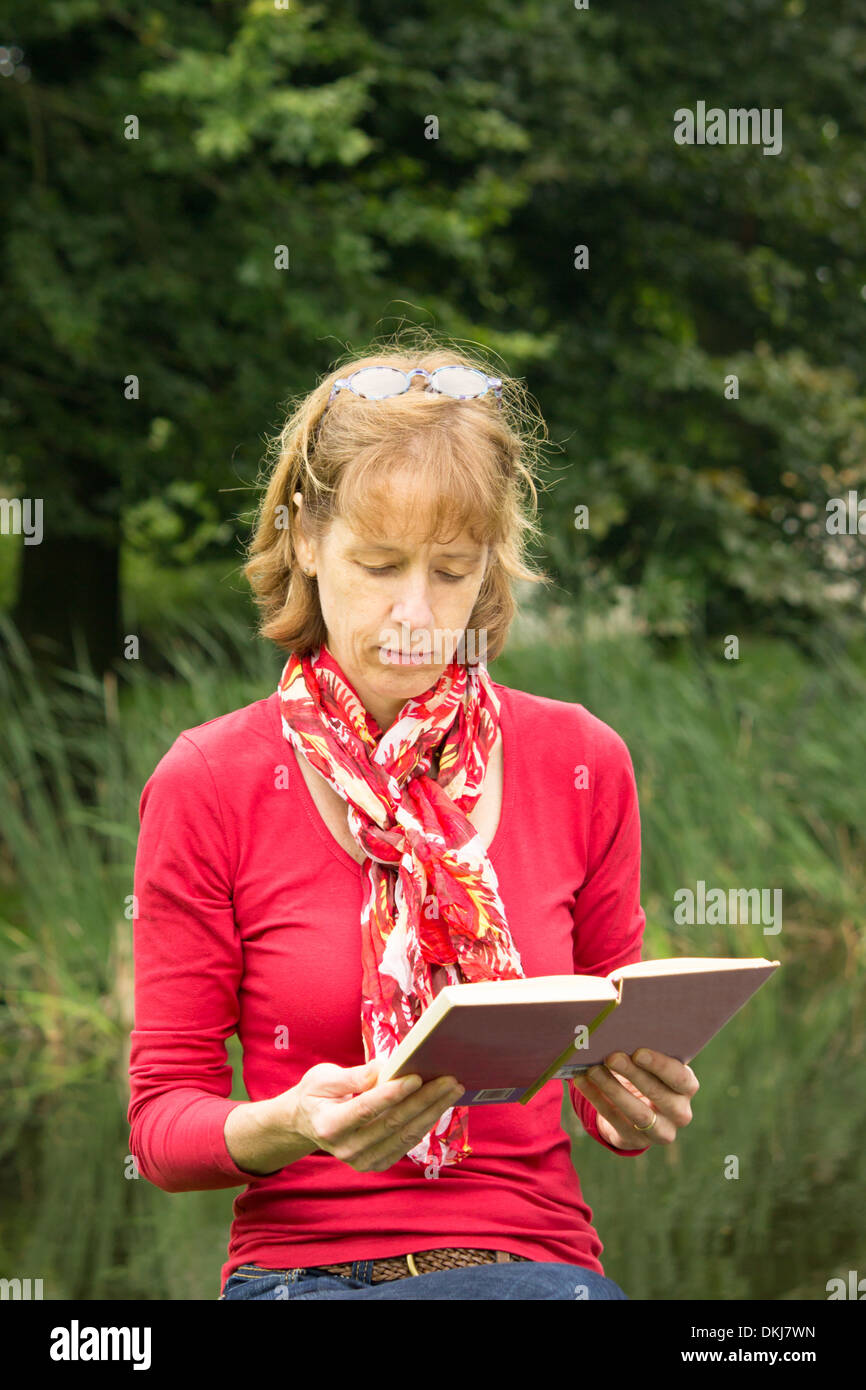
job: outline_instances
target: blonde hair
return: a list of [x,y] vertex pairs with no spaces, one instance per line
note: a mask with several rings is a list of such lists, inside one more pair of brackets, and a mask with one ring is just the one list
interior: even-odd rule
[[[294,545],[295,493],[303,495],[302,522],[307,539],[319,541],[336,515],[363,536],[376,538],[376,519],[388,514],[389,480],[400,471],[410,480],[407,505],[412,517],[427,517],[427,539],[432,540],[448,522],[491,547],[487,570],[467,627],[486,630],[486,659],[491,662],[501,651],[516,610],[511,579],[547,584],[548,576],[525,561],[527,541],[543,535],[535,520],[538,501],[534,468],[547,429],[520,383],[493,370],[477,353],[454,349],[426,330],[414,329],[411,343],[390,341],[360,357],[348,356],[295,405],[279,433],[268,438],[266,458],[267,480],[243,569],[260,611],[259,635],[302,657],[327,641],[315,580],[302,571]],[[367,401],[344,389],[325,410],[334,381],[363,367],[385,365],[429,370],[456,362],[502,379],[502,411],[491,391],[479,399],[461,400],[420,390],[416,379],[406,393],[383,401]]]

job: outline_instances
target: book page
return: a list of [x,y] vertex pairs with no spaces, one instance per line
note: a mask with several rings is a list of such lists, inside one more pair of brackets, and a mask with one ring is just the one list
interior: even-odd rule
[[779,966],[779,961],[770,961],[760,958],[682,957],[676,958],[637,962],[618,968],[611,972],[608,978],[614,980],[620,977],[641,977],[655,975],[677,975],[722,970],[760,968],[768,965]]
[[707,968],[695,970],[689,968],[690,961],[681,972],[666,970],[667,962],[651,962],[657,969],[641,972],[635,964],[614,973],[622,980],[622,1001],[592,1034],[590,1065],[601,1061],[614,1050],[630,1054],[642,1047],[674,1057],[687,1065],[778,967],[778,962],[719,960],[699,963]]

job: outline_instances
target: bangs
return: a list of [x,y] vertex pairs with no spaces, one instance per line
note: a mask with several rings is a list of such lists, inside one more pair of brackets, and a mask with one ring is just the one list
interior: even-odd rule
[[459,437],[449,430],[408,431],[403,437],[392,430],[385,442],[360,450],[342,471],[336,498],[336,513],[358,534],[369,540],[381,539],[383,523],[420,544],[449,542],[467,529],[479,545],[501,542],[502,479],[488,441],[473,441],[470,430]]

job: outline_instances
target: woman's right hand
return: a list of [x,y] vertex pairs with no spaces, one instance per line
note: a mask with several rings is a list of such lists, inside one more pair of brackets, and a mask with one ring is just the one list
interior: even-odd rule
[[376,1084],[381,1062],[375,1061],[348,1069],[324,1063],[311,1067],[285,1097],[292,1100],[292,1127],[317,1148],[333,1155],[357,1171],[385,1171],[416,1146],[464,1092],[454,1076],[441,1077],[422,1085],[418,1075]]

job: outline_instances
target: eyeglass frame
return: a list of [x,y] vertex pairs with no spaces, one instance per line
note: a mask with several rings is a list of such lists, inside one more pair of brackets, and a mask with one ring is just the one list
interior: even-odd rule
[[[428,389],[456,400],[478,400],[492,389],[501,410],[502,404],[502,379],[489,376],[479,368],[469,367],[462,363],[444,364],[431,372],[419,367],[406,371],[386,363],[357,369],[347,378],[340,378],[334,383],[325,408],[329,406],[341,389],[348,389],[360,397],[360,393],[355,391],[351,384],[355,377],[367,371],[387,369],[406,377],[406,384],[402,391],[395,391],[388,396],[378,397],[361,397],[363,399],[381,401],[404,394],[411,388],[412,380],[417,376],[423,376],[428,384]],[[461,396],[439,390],[435,385],[433,380],[437,372],[455,367],[474,372],[485,379],[485,389],[472,396]]]

